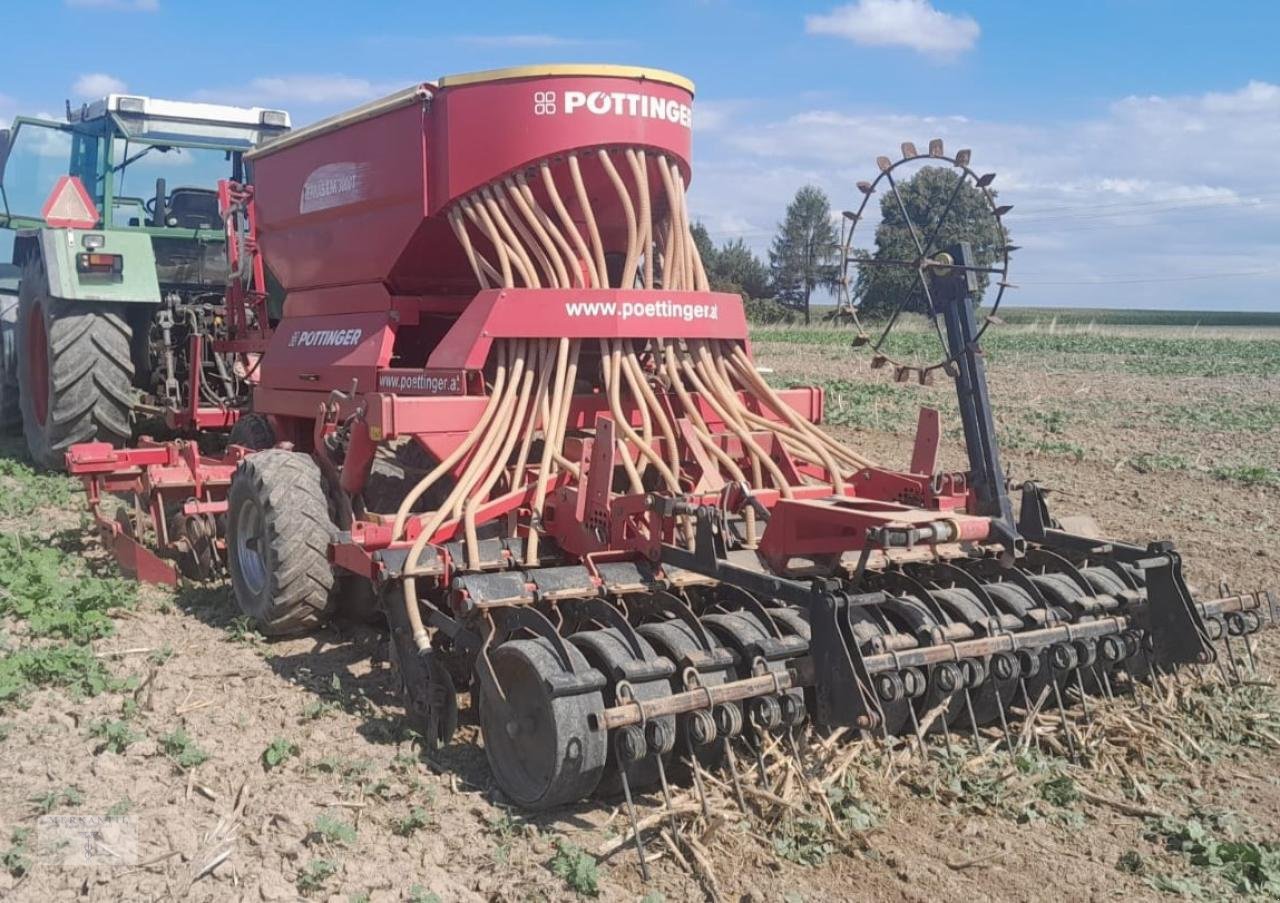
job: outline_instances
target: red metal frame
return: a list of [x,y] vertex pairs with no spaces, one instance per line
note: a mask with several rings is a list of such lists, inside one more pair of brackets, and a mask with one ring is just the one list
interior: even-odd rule
[[207,340],[215,353],[244,355],[251,378],[256,377],[256,360],[266,350],[271,334],[267,305],[265,267],[257,240],[257,218],[253,187],[221,179],[218,183],[219,210],[224,222],[225,245],[230,274],[225,290],[226,338],[211,338],[200,335],[191,335],[188,348],[189,374],[188,392],[184,407],[166,410],[164,416],[166,427],[181,432],[196,430],[227,430],[239,419],[240,412],[234,408],[200,405],[200,394],[205,345]]
[[[230,426],[240,413],[200,406],[201,359],[210,351],[241,355],[254,381],[252,409],[269,417],[278,440],[313,454],[354,519],[329,551],[336,566],[373,578],[381,572],[375,551],[413,545],[423,524],[414,517],[396,542],[384,518],[357,512],[377,444],[407,435],[443,459],[474,429],[486,404],[485,371],[496,339],[577,339],[588,357],[601,339],[733,342],[750,354],[746,317],[739,296],[712,292],[578,288],[482,289],[442,211],[476,187],[532,167],[581,163],[585,194],[600,198],[598,228],[627,236],[614,189],[599,161],[609,148],[637,148],[653,155],[633,170],[661,185],[674,172],[643,169],[663,157],[688,180],[690,91],[662,80],[552,75],[422,88],[379,111],[300,141],[282,140],[252,154],[258,185],[218,184],[231,274],[226,291],[226,338],[191,340],[192,382],[182,410],[171,412],[171,425],[190,430]],[[769,456],[786,486],[746,494],[724,480],[678,407],[666,398],[676,435],[651,441],[664,458],[676,441],[682,490],[688,503],[737,508],[749,503],[767,523],[757,550],[768,565],[783,573],[793,558],[817,559],[869,549],[886,556],[986,540],[991,522],[963,514],[971,498],[964,475],[937,473],[937,414],[922,413],[910,471],[869,468],[833,481],[818,465],[795,460],[770,429],[755,430],[748,441]],[[123,563],[142,579],[174,580],[187,526],[225,513],[227,486],[245,449],[234,446],[222,457],[201,456],[193,442],[143,443],[136,449],[118,450],[99,444],[72,447],[67,466],[84,481],[95,520]],[[565,455],[577,465],[577,478],[556,475],[537,519],[562,550],[581,561],[600,554],[657,558],[659,543],[672,541],[677,520],[658,516],[648,495],[612,491],[620,454],[639,454],[614,438],[618,415],[640,425],[640,410],[614,411],[602,391],[581,391],[570,401]],[[511,515],[525,534],[535,518],[532,466],[508,477],[477,513],[481,522]],[[108,493],[131,493],[145,507],[158,555],[102,513]],[[750,457],[742,436],[723,422],[715,406],[693,393],[694,406],[724,453],[743,462]],[[817,388],[778,391],[781,402],[810,422],[822,421],[823,393]],[[264,250],[289,293],[280,322],[271,328],[266,303]],[[461,532],[457,520],[443,523],[429,539],[445,582],[455,565],[441,547]],[[783,427],[786,418],[744,391],[742,404]],[[346,438],[345,455],[331,458],[327,441],[339,429]],[[547,99],[594,96],[589,107],[562,108]],[[492,141],[496,121],[508,140]]]

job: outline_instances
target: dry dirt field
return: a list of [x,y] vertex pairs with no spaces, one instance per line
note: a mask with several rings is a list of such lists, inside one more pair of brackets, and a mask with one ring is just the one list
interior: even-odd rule
[[[190,587],[174,594],[124,583],[84,533],[79,499],[65,479],[34,476],[10,442],[0,471],[0,900],[561,900],[565,899],[766,901],[988,899],[1000,900],[1280,897],[1280,699],[1271,683],[1280,666],[1275,638],[1257,639],[1258,673],[1240,664],[1242,684],[1227,688],[1215,674],[1191,675],[1070,714],[1081,764],[1069,760],[1057,716],[1043,715],[1012,756],[991,737],[977,750],[957,736],[957,760],[947,762],[940,743],[927,763],[910,747],[805,736],[798,759],[784,745],[767,756],[770,790],[759,789],[753,755],[738,756],[746,806],[738,806],[725,773],[707,775],[712,813],[703,819],[691,788],[676,788],[680,839],[648,834],[652,881],[642,882],[620,803],[608,799],[529,819],[507,807],[491,785],[474,726],[465,723],[454,746],[427,759],[402,727],[384,640],[370,626],[338,622],[307,638],[268,643],[244,623],[222,587]],[[1036,478],[1052,488],[1056,513],[1091,513],[1107,532],[1123,539],[1176,538],[1194,584],[1211,594],[1223,580],[1235,591],[1280,585],[1280,331],[1163,329],[1044,331],[1010,326],[986,343],[1007,465],[1015,479]],[[779,327],[757,330],[754,349],[777,383],[823,383],[832,430],[887,464],[906,464],[917,405],[937,404],[954,428],[949,388],[891,384],[850,349],[846,331]],[[105,826],[91,865],[66,864],[92,821]],[[638,814],[662,829],[660,796],[640,797]],[[949,464],[959,465],[958,431],[947,432]],[[57,829],[40,816],[65,816]],[[112,848],[129,864],[110,865]]]

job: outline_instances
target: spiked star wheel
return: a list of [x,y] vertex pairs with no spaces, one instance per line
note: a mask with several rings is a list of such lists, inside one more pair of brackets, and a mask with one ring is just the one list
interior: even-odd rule
[[[934,279],[963,269],[993,283],[997,292],[975,338],[980,339],[991,324],[1000,322],[996,314],[1007,289],[1015,287],[1008,280],[1011,246],[1002,220],[1012,207],[998,205],[991,187],[995,173],[980,174],[970,167],[971,152],[965,148],[948,157],[941,139],[932,139],[925,154],[909,142],[902,143],[900,160],[877,157],[878,174],[874,180],[856,183],[862,198],[856,210],[844,210],[841,233],[841,265],[837,283],[837,316],[852,321],[859,331],[854,344],[872,350],[872,368],[893,367],[897,381],[930,382],[933,370],[953,371],[954,356],[947,352],[932,285]],[[910,240],[910,253],[898,257],[883,257],[855,247],[855,233],[874,199],[900,221]],[[940,210],[915,211],[900,189],[906,173],[916,174],[925,166],[945,167],[957,175]],[[863,299],[855,296],[875,279],[895,270],[907,276],[899,281],[910,287],[899,292],[884,320],[871,323],[861,309]],[[914,306],[923,308],[931,323],[939,345],[911,352],[898,349],[889,339],[902,325],[902,315]],[[958,233],[976,245],[986,243],[986,252],[977,264],[959,267],[943,247],[956,239]],[[984,206],[980,216],[963,215],[957,202],[966,186],[980,194]]]

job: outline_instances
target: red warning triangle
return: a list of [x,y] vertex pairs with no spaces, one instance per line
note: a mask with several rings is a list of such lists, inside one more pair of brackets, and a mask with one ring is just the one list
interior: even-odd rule
[[97,224],[99,216],[96,206],[78,177],[68,175],[60,178],[51,193],[42,210],[42,217],[48,225],[57,228],[91,229]]

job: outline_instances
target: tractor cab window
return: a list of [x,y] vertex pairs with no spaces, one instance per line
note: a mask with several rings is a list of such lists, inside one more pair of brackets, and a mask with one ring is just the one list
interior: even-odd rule
[[[73,135],[69,128],[61,124],[19,119],[13,132],[9,153],[4,167],[2,181],[4,195],[0,202],[6,204],[8,217],[40,219],[45,204],[59,179],[74,172],[72,155]],[[91,194],[95,193],[90,183],[85,182]]]
[[115,138],[112,157],[113,190],[112,223],[118,227],[138,227],[222,230],[217,200],[217,182],[232,176],[232,161],[228,152],[224,150],[146,143]]

